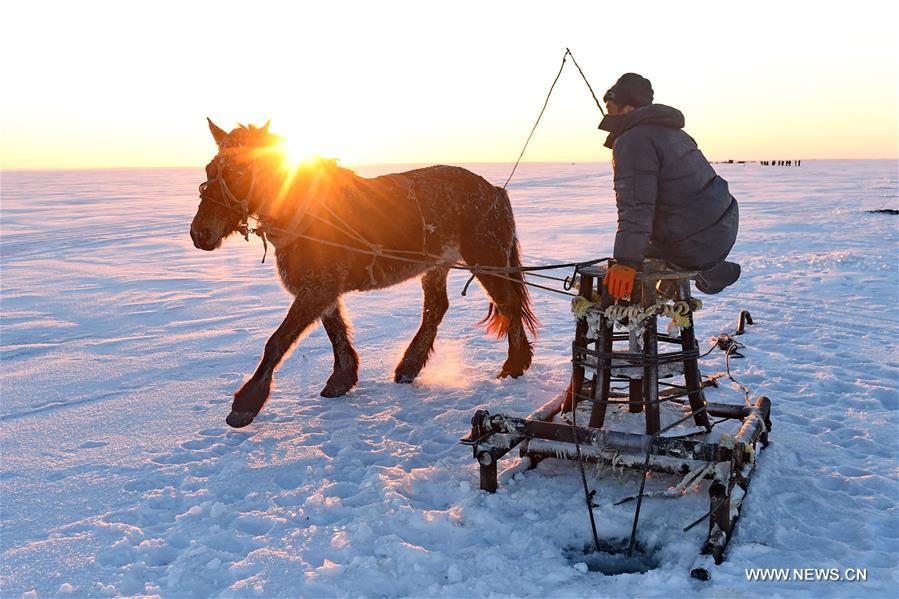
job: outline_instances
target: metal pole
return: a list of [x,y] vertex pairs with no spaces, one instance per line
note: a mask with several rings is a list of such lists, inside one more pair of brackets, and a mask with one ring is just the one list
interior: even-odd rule
[[[684,361],[684,374],[685,384],[688,390],[689,401],[693,414],[695,424],[710,431],[711,427],[708,413],[702,409],[706,404],[702,383],[702,379],[698,364],[698,359],[689,359]],[[690,320],[690,324],[681,330],[681,344],[684,352],[688,352],[694,349],[699,349],[695,337],[693,314],[691,310],[687,316]],[[679,288],[681,299],[689,304],[691,298],[690,289],[690,280],[680,281]]]

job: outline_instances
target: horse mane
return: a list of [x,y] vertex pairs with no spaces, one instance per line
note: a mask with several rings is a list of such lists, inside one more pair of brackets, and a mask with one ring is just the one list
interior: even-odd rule
[[[237,127],[228,133],[225,147],[235,150],[246,148],[264,148],[284,143],[287,138],[268,132],[268,125],[258,127],[252,124],[246,125],[239,123]],[[297,170],[313,173],[330,178],[355,175],[354,170],[338,165],[339,159],[319,156],[315,156],[297,166]]]
[[[274,203],[288,209],[292,202],[286,199],[292,196],[295,201],[310,191],[314,193],[324,192],[326,197],[337,190],[356,189],[358,178],[353,170],[340,166],[337,158],[314,156],[292,167]],[[260,151],[264,154],[270,149],[277,155],[283,151],[279,146],[287,141],[284,137],[268,132],[268,124],[261,127],[241,123],[228,133],[219,150],[231,155],[237,155]],[[275,163],[263,160],[264,168],[273,168]]]
[[283,137],[268,132],[268,126],[258,127],[252,124],[248,125],[240,124],[234,129],[228,133],[225,147],[231,148],[254,147],[265,147],[275,145],[284,141]]
[[[340,196],[346,197],[347,192],[358,199],[361,195],[353,192],[361,191],[359,187],[360,181],[353,170],[338,165],[338,159],[315,156],[296,166],[285,182],[286,187],[282,187],[282,196],[285,200],[291,198],[284,203],[279,200],[275,204],[281,204],[285,209],[292,210],[292,206],[302,202],[301,198],[312,192],[316,204],[332,202],[332,198]],[[338,207],[343,203],[337,202]]]
[[306,167],[318,172],[320,172],[330,177],[338,177],[348,175],[355,175],[355,171],[339,165],[339,158],[316,156],[307,161]]

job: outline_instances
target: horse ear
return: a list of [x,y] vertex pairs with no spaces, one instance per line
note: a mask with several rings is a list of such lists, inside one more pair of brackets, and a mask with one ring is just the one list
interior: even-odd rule
[[266,135],[268,134],[268,130],[271,122],[270,118],[261,129],[262,133]]
[[214,139],[219,148],[221,149],[226,138],[228,134],[222,129],[216,125],[207,117],[209,128]]

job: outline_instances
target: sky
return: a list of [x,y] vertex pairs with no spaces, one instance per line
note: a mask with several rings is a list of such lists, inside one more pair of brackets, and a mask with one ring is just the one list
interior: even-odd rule
[[[512,162],[517,158],[568,46],[599,96],[624,72],[637,72],[652,80],[656,102],[677,107],[686,115],[686,128],[711,160],[898,158],[899,52],[896,40],[897,2],[617,2],[340,2],[37,2],[3,2],[0,11],[0,55],[4,90],[0,96],[0,169],[192,166],[205,164],[215,152],[205,117],[229,130],[238,124],[272,121],[271,130],[287,137],[304,152],[339,158],[343,164]],[[601,113],[569,60],[524,158],[528,162],[608,161],[612,153],[602,146],[606,134],[596,129]]]

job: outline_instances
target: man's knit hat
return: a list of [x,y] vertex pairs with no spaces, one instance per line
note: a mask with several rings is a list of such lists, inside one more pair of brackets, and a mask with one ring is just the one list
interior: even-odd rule
[[650,81],[638,74],[634,73],[625,73],[618,80],[606,93],[603,98],[604,101],[612,101],[621,106],[629,105],[637,108],[651,104],[653,100],[654,94]]

